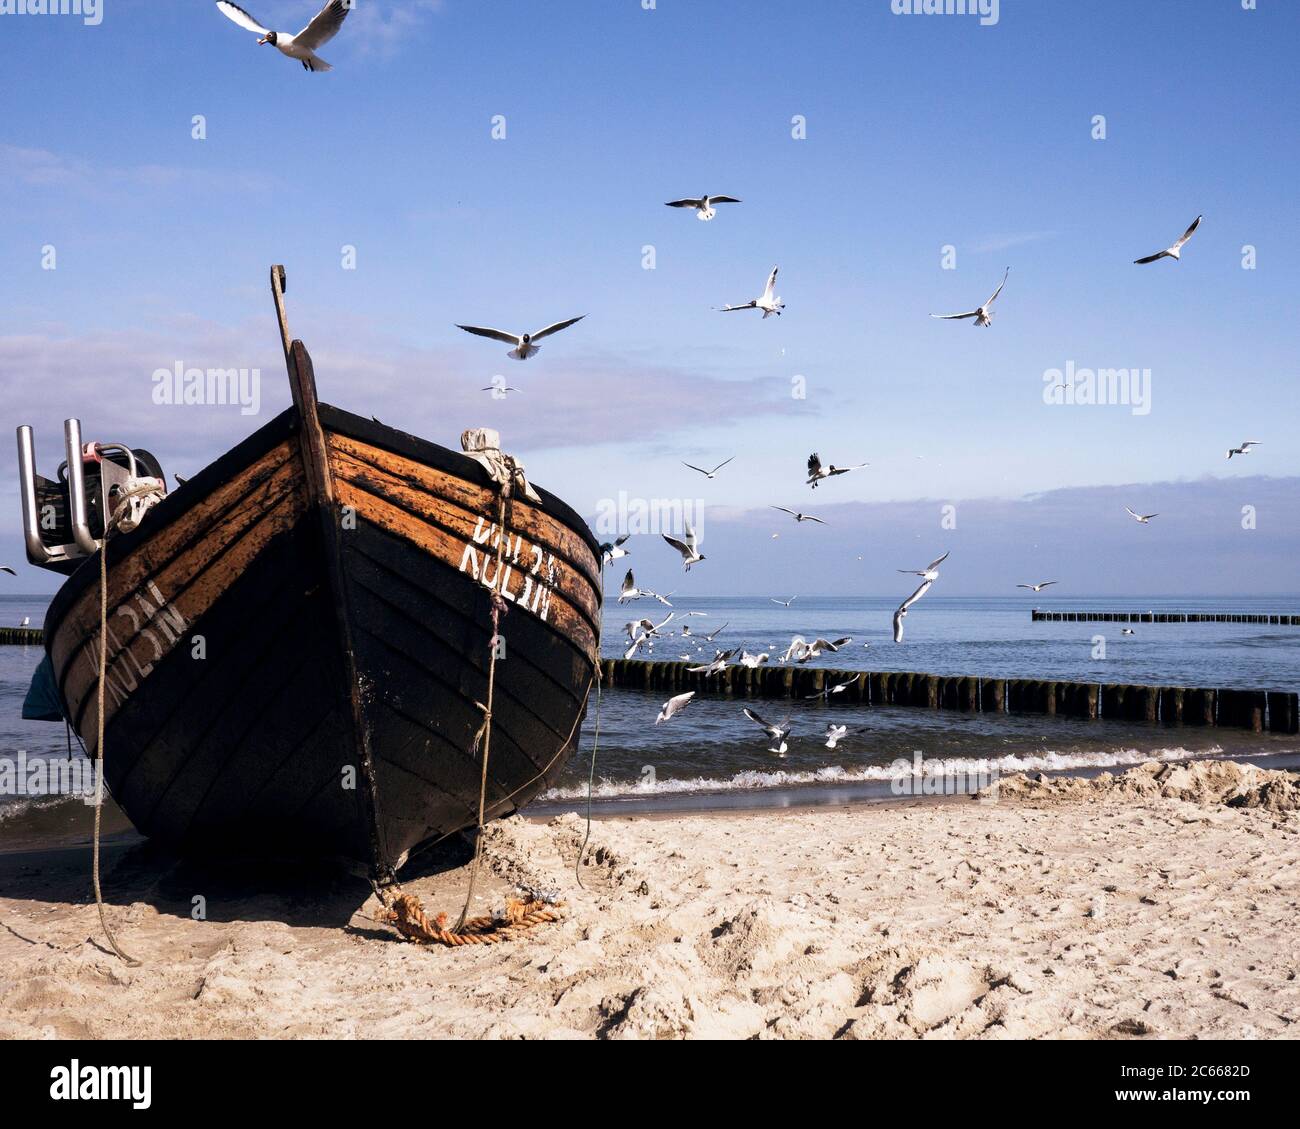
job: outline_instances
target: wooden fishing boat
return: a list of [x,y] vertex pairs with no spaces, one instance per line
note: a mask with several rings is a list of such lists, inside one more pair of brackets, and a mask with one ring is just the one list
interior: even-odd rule
[[[601,597],[599,547],[579,515],[553,495],[496,472],[499,466],[317,402],[310,356],[283,325],[282,271],[275,286],[295,404],[151,508],[134,529],[107,538],[107,649],[104,687],[105,779],[114,798],[143,833],[188,847],[338,856],[360,861],[382,881],[417,847],[476,824],[479,816],[485,709],[492,705],[485,811],[488,819],[513,812],[552,784],[575,746],[596,671]],[[97,552],[76,568],[50,606],[45,641],[65,714],[93,755],[97,750],[101,566]]]

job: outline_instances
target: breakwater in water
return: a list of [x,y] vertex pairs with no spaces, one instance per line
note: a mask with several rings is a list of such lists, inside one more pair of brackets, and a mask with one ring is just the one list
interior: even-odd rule
[[1292,734],[1300,732],[1300,700],[1295,692],[954,676],[939,676],[922,673],[851,671],[792,665],[730,666],[715,675],[689,671],[689,662],[607,659],[601,664],[604,685],[679,693],[690,690],[705,694],[761,698],[813,698],[829,687],[848,682],[847,686],[827,701],[991,713],[1018,713],[1091,719],[1101,718],[1158,723],[1170,726],[1211,726]]

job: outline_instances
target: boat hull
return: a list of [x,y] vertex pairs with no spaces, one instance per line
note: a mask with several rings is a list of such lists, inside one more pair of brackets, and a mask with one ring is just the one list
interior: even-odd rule
[[[580,517],[544,490],[538,503],[512,496],[501,542],[501,492],[478,461],[322,404],[317,406],[330,497],[318,496],[298,409],[290,409],[160,503],[138,530],[109,541],[104,777],[112,794],[141,832],[187,848],[343,856],[382,874],[396,869],[416,847],[477,823],[482,765],[475,742],[487,700],[490,655],[497,654],[486,798],[488,818],[514,811],[553,783],[576,744],[595,670],[601,594],[598,549]],[[47,646],[68,717],[91,753],[98,753],[99,559],[94,556],[59,591],[47,620]],[[494,644],[492,606],[497,595],[504,613]]]

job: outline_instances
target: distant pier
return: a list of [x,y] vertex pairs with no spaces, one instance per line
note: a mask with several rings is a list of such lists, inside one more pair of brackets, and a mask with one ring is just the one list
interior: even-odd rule
[[1300,615],[1257,613],[1244,613],[1124,611],[1048,611],[1033,609],[1031,613],[1032,621],[1069,622],[1166,623],[1210,623],[1253,624],[1287,626],[1300,626]]
[[1102,718],[1159,723],[1168,726],[1207,726],[1291,734],[1300,733],[1300,696],[1295,692],[1233,689],[1218,689],[1024,679],[1002,679],[901,672],[870,672],[787,665],[765,665],[755,668],[732,665],[717,674],[691,673],[688,662],[602,659],[604,685],[676,693],[692,690],[711,695],[762,698],[808,699],[833,685],[853,679],[846,689],[828,699],[830,703],[903,706],[971,712],[1032,714],[1090,719]]
[[44,635],[43,629],[18,627],[0,627],[0,645],[43,645]]

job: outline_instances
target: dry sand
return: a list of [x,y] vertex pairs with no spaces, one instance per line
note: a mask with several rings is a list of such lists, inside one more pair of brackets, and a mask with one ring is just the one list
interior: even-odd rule
[[[506,945],[451,950],[400,943],[372,920],[378,905],[356,881],[261,866],[211,868],[172,860],[147,847],[115,849],[106,886],[122,942],[145,965],[127,969],[102,949],[94,904],[87,904],[85,852],[6,857],[0,875],[0,1037],[819,1037],[1273,1037],[1300,1034],[1300,812],[1296,777],[1221,761],[1181,766],[1146,766],[1093,781],[1004,779],[997,799],[597,821],[579,890],[572,871],[584,824],[571,814],[546,823],[515,818],[490,827],[484,852],[492,870],[476,909],[501,903],[514,884],[560,891],[566,919]],[[443,856],[404,883],[432,909],[457,910],[467,880],[464,859]],[[190,918],[195,896],[206,898],[207,920]]]

